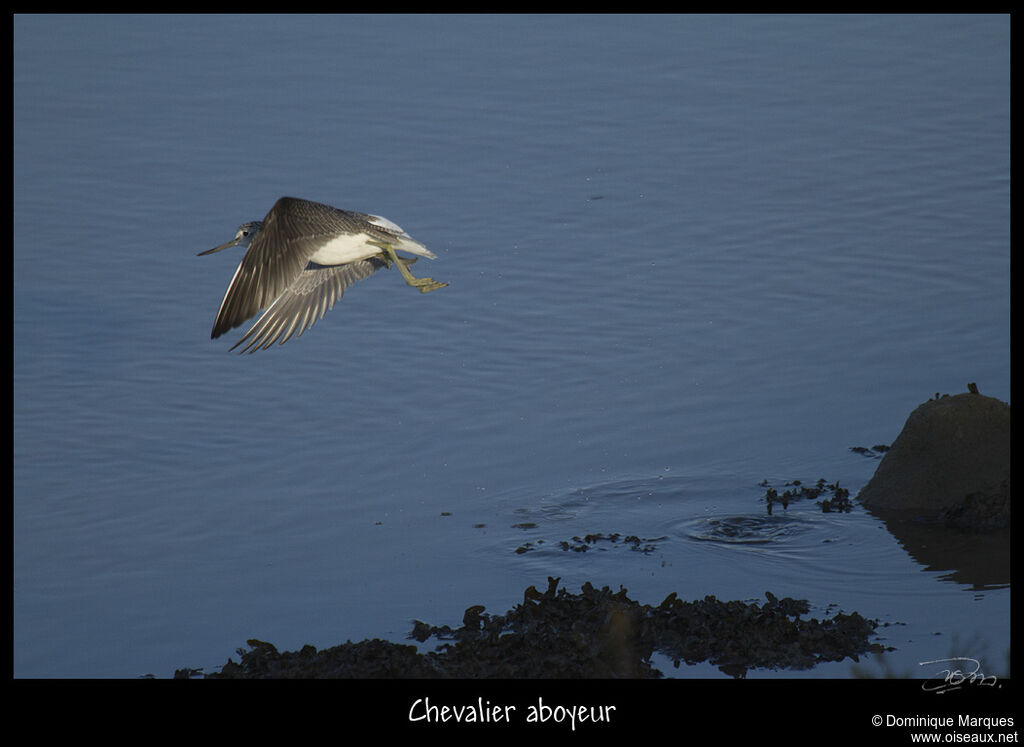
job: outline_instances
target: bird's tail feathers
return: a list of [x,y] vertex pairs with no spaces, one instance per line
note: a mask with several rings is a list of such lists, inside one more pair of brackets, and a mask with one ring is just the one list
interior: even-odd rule
[[413,239],[406,234],[398,237],[393,241],[393,245],[396,250],[423,257],[430,259],[436,259],[436,255],[424,246]]

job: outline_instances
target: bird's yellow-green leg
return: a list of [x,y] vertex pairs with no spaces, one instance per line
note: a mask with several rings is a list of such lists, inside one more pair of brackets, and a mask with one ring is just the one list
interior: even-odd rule
[[418,288],[422,294],[441,288],[445,287],[449,284],[435,281],[431,278],[415,278],[408,269],[406,264],[412,264],[413,260],[409,260],[398,257],[393,246],[387,243],[373,241],[375,242],[368,242],[380,247],[385,253],[385,259],[393,262],[399,269],[408,285]]

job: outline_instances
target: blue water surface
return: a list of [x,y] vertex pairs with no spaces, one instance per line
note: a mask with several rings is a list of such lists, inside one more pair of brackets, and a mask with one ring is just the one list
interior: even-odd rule
[[[911,409],[939,392],[959,393],[972,381],[986,394],[1010,401],[1009,17],[1003,16],[14,16],[14,676],[23,678],[168,677],[179,667],[217,668],[254,636],[286,650],[380,637],[404,643],[414,619],[457,626],[471,604],[502,614],[552,575],[574,592],[587,580],[655,605],[672,591],[681,598],[760,599],[766,590],[889,622],[886,662],[861,660],[868,669],[910,674],[964,640],[998,672],[1009,648],[1009,583],[966,583],[917,559],[861,508],[837,517],[808,504],[768,518],[758,483],[824,479],[858,490],[878,463],[848,449],[894,441]],[[208,331],[241,252],[195,255],[232,237],[238,223],[259,219],[282,194],[387,216],[439,255],[414,269],[451,285],[423,296],[386,270],[348,290],[340,304],[303,336],[249,357],[227,351],[243,330],[211,342]],[[610,541],[583,553],[560,549],[572,536],[617,532],[653,540],[650,552]],[[803,672],[751,672],[751,676],[854,677],[849,660]],[[669,677],[724,677],[711,666],[682,666]]]

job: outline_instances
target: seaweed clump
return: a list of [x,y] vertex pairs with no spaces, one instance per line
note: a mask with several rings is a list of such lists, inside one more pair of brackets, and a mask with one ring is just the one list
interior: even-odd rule
[[813,500],[823,496],[831,496],[815,501],[823,513],[838,512],[850,512],[853,506],[848,489],[839,486],[838,481],[834,483],[827,483],[824,478],[820,478],[814,485],[808,485],[799,480],[794,480],[785,484],[785,490],[781,493],[774,487],[770,487],[767,479],[759,485],[767,488],[764,499],[767,506],[767,513],[772,515],[774,504],[781,504],[784,509],[788,509],[789,503],[805,499]]
[[857,660],[862,653],[882,651],[882,647],[867,640],[879,624],[854,612],[820,620],[803,618],[810,611],[807,601],[778,598],[766,591],[766,603],[723,602],[711,596],[696,602],[682,602],[673,592],[658,606],[643,605],[629,598],[624,588],[616,592],[585,583],[577,595],[558,587],[559,578],[551,578],[544,593],[531,586],[525,590],[523,602],[504,615],[489,615],[481,605],[466,609],[461,627],[433,626],[417,620],[409,637],[421,643],[432,637],[441,642],[437,650],[422,654],[412,645],[395,644],[377,639],[355,643],[350,642],[320,651],[308,645],[297,652],[280,652],[269,643],[250,639],[248,651],[239,648],[240,663],[229,660],[213,678],[659,678],[664,675],[651,664],[655,650],[671,658],[676,666],[708,661],[731,677],[745,677],[750,668],[810,668],[823,661]]
[[[596,548],[603,551],[617,545],[626,547],[632,551],[644,554],[650,554],[657,550],[657,542],[662,541],[666,537],[650,538],[642,538],[636,535],[628,535],[624,536],[616,532],[611,534],[597,533],[589,533],[581,537],[577,535],[568,540],[559,541],[557,546],[564,552],[571,551],[581,553]],[[536,549],[545,542],[542,538],[536,542],[526,542],[515,549],[516,554],[523,554]]]

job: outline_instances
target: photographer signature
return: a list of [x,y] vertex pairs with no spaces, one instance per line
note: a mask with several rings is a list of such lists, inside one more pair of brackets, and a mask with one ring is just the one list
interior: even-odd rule
[[986,675],[982,672],[979,660],[968,657],[953,657],[929,661],[919,662],[919,666],[938,665],[946,664],[948,668],[940,670],[939,676],[927,680],[922,684],[922,689],[927,692],[943,693],[957,690],[967,685],[974,685],[991,687],[997,685],[997,677],[993,675]]

